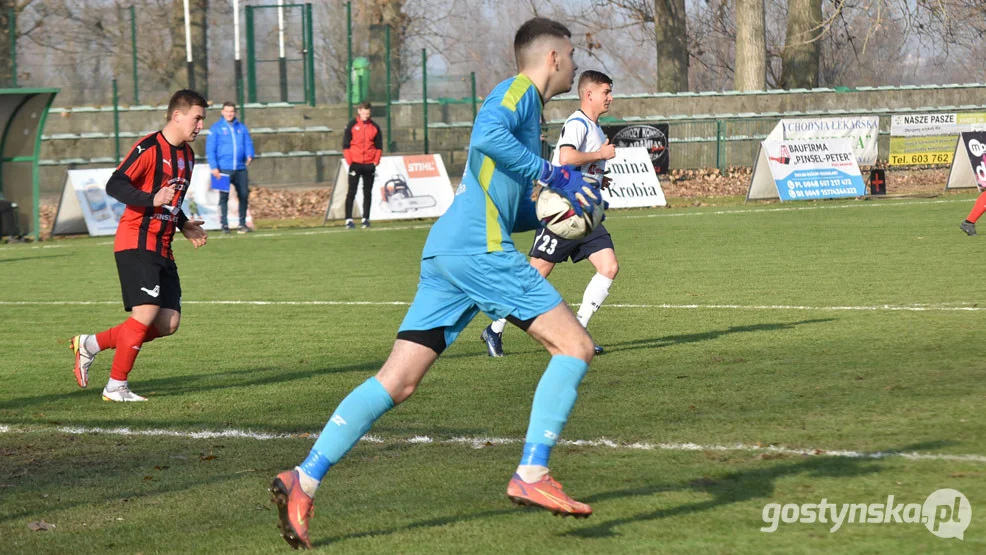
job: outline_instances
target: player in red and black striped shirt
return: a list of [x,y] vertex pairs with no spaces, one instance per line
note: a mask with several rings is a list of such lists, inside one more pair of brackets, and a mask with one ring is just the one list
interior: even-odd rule
[[194,153],[189,145],[202,130],[207,100],[194,90],[180,90],[172,96],[167,112],[167,123],[161,130],[145,137],[136,144],[106,184],[106,192],[127,206],[117,228],[114,249],[125,309],[132,315],[122,324],[93,335],[78,335],[71,341],[76,357],[74,372],[80,388],[88,386],[88,371],[97,352],[109,348],[115,349],[109,381],[102,394],[106,401],[146,401],[145,397],[132,393],[126,380],[142,345],[156,338],[171,335],[178,329],[181,309],[181,289],[171,243],[178,230],[197,248],[206,244],[207,236],[200,220],[189,220],[180,208],[188,188],[194,164]]

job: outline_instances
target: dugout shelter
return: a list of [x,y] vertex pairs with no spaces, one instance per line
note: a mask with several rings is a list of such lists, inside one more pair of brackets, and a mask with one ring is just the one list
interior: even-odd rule
[[16,226],[21,234],[33,236],[36,241],[40,238],[40,189],[38,165],[40,154],[42,132],[51,105],[59,89],[41,88],[34,89],[21,88],[17,89],[0,89],[0,193],[9,201],[17,204],[16,217]]

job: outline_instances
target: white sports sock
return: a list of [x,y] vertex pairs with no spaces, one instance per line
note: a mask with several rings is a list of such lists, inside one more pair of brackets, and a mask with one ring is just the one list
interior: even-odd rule
[[576,316],[583,327],[587,327],[590,319],[609,295],[609,289],[613,280],[597,272],[590,281],[585,290],[582,303]]
[[121,381],[110,378],[106,386],[106,391],[115,391],[121,387],[119,386],[125,386],[129,383],[125,380]]
[[88,335],[83,343],[85,350],[89,355],[93,355],[101,351],[99,347],[98,342],[95,335]]
[[349,219],[346,219],[345,223],[350,224],[348,223],[353,223],[353,220],[351,218],[347,218]]
[[516,472],[525,483],[534,483],[540,481],[544,476],[548,474],[549,470],[547,467],[538,465],[518,465]]
[[299,475],[299,482],[302,489],[309,497],[314,497],[316,491],[321,481],[315,479],[308,475],[299,467],[295,467]]
[[499,334],[503,332],[505,328],[506,324],[506,319],[500,319],[493,322],[490,327],[493,332]]

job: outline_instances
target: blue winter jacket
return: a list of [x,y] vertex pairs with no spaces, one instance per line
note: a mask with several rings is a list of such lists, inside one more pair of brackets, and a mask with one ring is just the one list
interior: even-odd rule
[[246,126],[236,119],[228,123],[224,118],[220,117],[220,119],[210,127],[206,143],[206,154],[210,168],[225,170],[239,170],[246,169],[246,159],[255,157],[254,147],[250,135]]

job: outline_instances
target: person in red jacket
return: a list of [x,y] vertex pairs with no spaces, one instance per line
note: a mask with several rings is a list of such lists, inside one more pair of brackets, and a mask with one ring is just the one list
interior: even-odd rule
[[371,105],[367,100],[358,105],[356,120],[352,120],[345,129],[343,141],[343,155],[349,167],[349,186],[345,205],[346,229],[355,229],[352,218],[353,208],[360,177],[363,181],[362,228],[371,227],[369,219],[375,170],[382,156],[382,134],[378,125],[371,120]]

